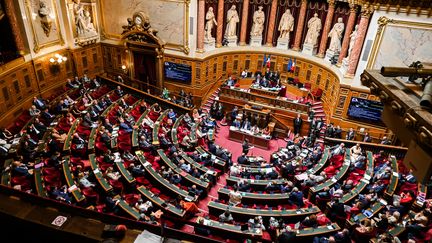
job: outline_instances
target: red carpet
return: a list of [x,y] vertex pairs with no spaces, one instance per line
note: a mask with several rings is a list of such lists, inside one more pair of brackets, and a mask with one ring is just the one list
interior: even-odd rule
[[[242,145],[241,143],[229,140],[229,126],[220,126],[219,132],[216,134],[215,143],[220,146],[229,150],[232,154],[232,158],[235,163],[238,157],[242,154]],[[270,139],[270,145],[268,150],[261,149],[256,147],[250,150],[248,155],[258,156],[262,156],[266,161],[270,161],[270,157],[273,152],[277,151],[279,147],[285,147],[287,142],[282,139]]]

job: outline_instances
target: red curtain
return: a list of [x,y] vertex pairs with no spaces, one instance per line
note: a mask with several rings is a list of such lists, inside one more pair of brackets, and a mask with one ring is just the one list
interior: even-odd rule
[[156,65],[155,67],[156,60],[155,55],[150,54],[146,53],[134,52],[133,54],[134,58],[135,78],[136,79],[141,80],[139,81],[147,82],[152,85],[156,85]]

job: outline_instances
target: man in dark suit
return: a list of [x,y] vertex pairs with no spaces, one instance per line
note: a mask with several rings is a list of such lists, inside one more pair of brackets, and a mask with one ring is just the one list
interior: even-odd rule
[[248,160],[245,154],[243,153],[242,152],[241,156],[239,156],[237,160],[238,164],[248,164]]
[[247,155],[250,149],[251,148],[249,144],[249,141],[246,137],[242,145],[242,154],[243,152],[246,156]]
[[372,142],[372,140],[371,136],[367,133],[365,133],[363,140],[363,142]]
[[303,121],[300,114],[298,114],[296,118],[294,120],[294,134],[300,134],[302,123]]

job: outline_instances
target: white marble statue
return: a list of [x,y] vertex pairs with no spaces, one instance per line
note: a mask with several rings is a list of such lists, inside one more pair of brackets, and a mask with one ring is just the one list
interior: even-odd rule
[[45,2],[40,0],[38,14],[40,18],[40,22],[43,30],[47,37],[49,37],[51,30],[52,25],[52,21],[49,15],[50,13],[50,9],[47,7]]
[[344,28],[344,23],[342,22],[342,18],[338,18],[337,22],[333,27],[327,36],[331,38],[329,48],[328,50],[337,53],[339,53],[341,49],[341,41],[343,32],[345,27]]
[[80,0],[74,0],[73,9],[75,20],[76,30],[78,35],[82,35],[85,33],[84,14],[84,8],[83,4],[81,4]]
[[287,9],[281,18],[278,29],[280,32],[279,38],[282,39],[287,39],[289,40],[290,35],[289,37],[290,32],[294,30],[294,18],[291,13],[289,9]]
[[211,8],[210,6],[206,14],[205,34],[205,39],[210,40],[210,39],[214,39],[212,36],[212,30],[215,25],[217,26],[217,22],[215,18],[215,17],[212,6]]
[[316,46],[318,43],[318,39],[322,25],[320,17],[319,19],[317,13],[315,13],[313,17],[308,21],[308,30],[305,39],[304,44],[308,44],[314,46]]
[[90,32],[96,32],[96,30],[93,23],[92,22],[91,16],[89,11],[88,10],[84,10],[84,16],[83,20],[84,26],[85,31]]
[[350,36],[350,41],[348,50],[348,54],[346,58],[349,60],[349,58],[351,54],[355,41],[357,37],[358,31],[358,25],[356,25],[353,31]]
[[253,19],[253,24],[251,30],[251,36],[262,36],[263,30],[264,29],[265,15],[262,9],[264,8],[261,6],[259,6],[257,11],[254,12]]
[[236,10],[236,6],[235,5],[231,5],[233,6],[228,10],[227,15],[226,22],[227,22],[226,26],[225,35],[223,35],[227,38],[236,36],[236,28],[238,21],[239,23],[239,18],[238,14]]

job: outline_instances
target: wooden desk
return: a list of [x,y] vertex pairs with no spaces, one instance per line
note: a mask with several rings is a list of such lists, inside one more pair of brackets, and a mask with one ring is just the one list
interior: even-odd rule
[[225,172],[227,169],[227,165],[228,163],[215,155],[210,153],[210,152],[201,146],[197,146],[199,147],[196,147],[196,150],[199,154],[203,155],[204,154],[208,154],[213,156],[215,157],[211,159],[214,161],[214,167],[221,170],[223,172]]
[[130,184],[134,183],[135,181],[135,179],[127,169],[124,164],[122,160],[121,162],[117,162],[113,163],[115,164],[117,168],[120,172],[124,179]]
[[[255,189],[256,190],[264,190],[267,185],[271,182],[275,185],[283,185],[288,182],[286,179],[265,180],[260,180],[244,179],[246,181],[250,183],[251,187]],[[232,186],[236,184],[241,180],[243,180],[242,178],[230,176],[226,178],[226,184]]]
[[392,171],[390,182],[386,190],[384,195],[385,195],[387,199],[391,199],[393,196],[394,192],[395,192],[398,185],[399,175],[399,170],[397,161],[395,157],[392,157],[391,159]]
[[46,192],[44,184],[43,182],[41,168],[37,168],[39,169],[34,169],[33,172],[34,177],[35,181],[35,185],[36,191],[38,196],[43,197],[48,197],[47,190]]
[[255,88],[251,86],[249,89],[250,89],[250,92],[255,94],[263,96],[273,98],[277,98],[275,97],[279,96],[280,89],[278,90],[272,90],[264,88]]
[[103,188],[105,192],[108,192],[113,190],[113,188],[108,182],[104,176],[96,161],[95,154],[90,154],[89,157],[90,164],[94,175],[99,183],[99,185]]
[[161,113],[160,115],[157,119],[155,123],[154,124],[152,135],[152,140],[153,138],[152,144],[156,146],[160,145],[159,144],[158,134],[159,132],[160,124],[166,116],[168,113],[168,109]]
[[1,184],[7,186],[11,186],[11,172],[12,168],[10,168],[13,161],[13,159],[9,159],[5,161],[3,167],[4,169],[8,167],[9,167],[9,170],[5,171],[6,170],[2,170],[1,180]]
[[[138,134],[138,129],[136,126],[134,129],[133,127],[132,138],[132,146],[133,148],[137,148],[138,146],[138,139],[139,141]],[[152,108],[156,105],[154,103],[150,108],[146,109],[146,110],[139,118],[136,123],[137,126],[141,126],[142,123],[144,119],[148,114]]]
[[[221,234],[235,234],[239,236],[240,236],[243,240],[245,236],[252,237],[262,237],[262,230],[260,229],[250,229],[246,231],[242,231],[240,225],[235,225],[227,223],[221,223],[217,221],[208,219],[204,219],[204,226],[210,228],[212,232],[217,232]],[[229,235],[228,237],[224,237],[226,238],[230,238]]]
[[179,195],[183,198],[187,197],[188,196],[188,192],[171,183],[160,175],[160,174],[153,169],[151,164],[145,160],[145,156],[144,158],[142,151],[136,151],[136,154],[140,162],[143,166],[148,174],[161,185],[169,191],[171,192],[171,195],[175,196],[175,197]]
[[[244,192],[240,192],[242,196],[241,202],[244,204],[251,204],[249,205],[257,204],[261,204],[265,205],[266,204],[269,206],[275,206],[281,204],[286,204],[287,202],[288,197],[289,193],[276,193],[270,194],[256,193]],[[231,190],[224,188],[219,188],[218,193],[219,199],[222,199],[228,201],[229,199],[229,193]]]
[[63,158],[64,162],[63,162],[62,166],[66,182],[69,188],[73,186],[76,186],[76,189],[71,192],[77,202],[80,202],[84,200],[85,198],[86,197],[82,194],[80,189],[78,185],[76,184],[72,174],[70,170],[69,161],[70,163],[70,156],[66,156],[64,157]]
[[350,150],[347,148],[345,152],[345,156],[343,165],[339,168],[339,172],[331,178],[330,178],[322,183],[310,188],[309,198],[313,195],[325,189],[325,188],[329,188],[333,186],[336,182],[342,179],[346,174],[350,166],[351,161],[350,158]]
[[[178,216],[182,218],[185,216],[185,211],[180,209],[169,203],[163,200],[158,196],[157,196],[148,190],[143,186],[141,186],[136,189],[139,191],[139,192],[154,204],[158,206],[168,212],[174,215]],[[166,207],[161,206],[165,203],[166,205]]]
[[306,208],[285,210],[269,209],[261,209],[245,208],[234,206],[229,206],[229,205],[213,201],[208,202],[209,213],[213,215],[219,215],[224,212],[229,208],[229,210],[232,214],[235,219],[240,218],[245,221],[256,216],[260,216],[266,219],[266,220],[271,217],[289,219],[293,221],[298,220],[302,220],[306,216],[320,212],[320,210],[316,205],[311,208]]
[[269,149],[269,146],[270,138],[266,138],[259,136],[253,135],[236,129],[232,129],[230,126],[229,135],[229,139],[235,141],[242,143],[247,137],[249,139],[249,143],[256,146],[257,147],[267,150]]
[[[362,213],[360,213],[355,216],[352,217],[348,220],[347,221],[348,225],[352,226],[357,223],[359,223],[366,219],[368,217]],[[368,209],[372,214],[371,218],[372,217],[377,214],[380,210],[384,208],[384,205],[380,202],[376,202]],[[357,218],[357,220],[354,219]]]
[[285,84],[287,93],[289,93],[297,97],[307,97],[308,93],[310,92],[309,90],[301,89],[296,86],[288,84]]
[[120,199],[119,204],[118,204],[121,209],[129,215],[136,220],[138,220],[142,217],[141,216],[137,209],[136,209],[132,207],[127,203],[124,200]]
[[161,157],[162,161],[176,173],[180,175],[188,184],[195,185],[202,189],[204,189],[206,193],[210,188],[210,184],[192,176],[188,173],[184,171],[181,169],[170,160],[165,154],[163,149],[160,149],[157,151],[159,156]]
[[80,123],[80,118],[77,118],[74,122],[69,130],[68,135],[64,143],[63,152],[68,151],[70,152],[72,140],[73,139],[73,135],[75,132]]

